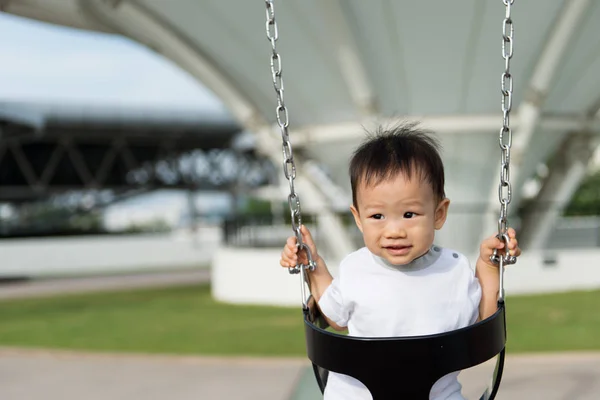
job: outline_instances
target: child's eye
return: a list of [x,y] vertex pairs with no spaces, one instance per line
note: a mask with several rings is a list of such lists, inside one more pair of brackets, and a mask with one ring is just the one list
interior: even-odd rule
[[416,217],[416,213],[412,212],[408,212],[404,213],[404,218],[405,218],[409,219],[414,217],[415,215]]
[[375,214],[370,217],[377,220],[379,220],[383,218],[383,215],[381,214]]

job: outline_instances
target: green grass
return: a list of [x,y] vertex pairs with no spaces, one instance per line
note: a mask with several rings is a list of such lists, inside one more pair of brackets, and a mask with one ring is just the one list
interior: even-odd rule
[[558,294],[514,297],[507,297],[507,325],[508,329],[507,350],[514,352],[569,351],[586,350],[600,350],[600,291],[582,291]]
[[303,354],[304,348],[301,309],[268,307],[235,306],[220,304],[212,300],[208,286],[192,286],[157,290],[145,290],[57,297],[41,299],[13,300],[0,302],[0,346],[45,347],[50,348],[159,353],[286,356]]
[[[38,299],[0,301],[0,346],[72,349],[79,350],[220,355],[305,356],[301,310],[297,308],[238,306],[222,304],[213,301],[208,286],[190,286],[190,287],[64,296]],[[509,298],[507,303],[508,319],[508,348],[510,352],[585,350],[600,350],[600,313],[596,310],[600,302],[600,291]]]

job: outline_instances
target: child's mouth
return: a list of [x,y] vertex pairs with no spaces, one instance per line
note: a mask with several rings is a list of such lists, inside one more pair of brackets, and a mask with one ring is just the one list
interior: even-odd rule
[[412,246],[386,246],[385,248],[390,254],[395,255],[406,255],[410,250]]

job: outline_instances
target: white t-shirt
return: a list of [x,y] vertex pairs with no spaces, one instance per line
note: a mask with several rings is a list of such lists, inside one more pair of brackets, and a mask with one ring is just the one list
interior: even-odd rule
[[[347,256],[340,265],[338,276],[326,290],[319,301],[319,306],[323,314],[340,326],[347,326],[350,336],[366,337],[413,336],[441,333],[461,328],[476,322],[481,294],[481,287],[466,257],[455,251],[433,246],[428,253],[406,265],[396,266],[373,254],[365,247]],[[364,385],[352,377],[331,372],[329,376],[324,396],[324,400],[369,400],[373,397]],[[457,379],[459,372],[454,372],[443,377],[435,383],[430,393],[430,400],[465,400],[461,394],[461,386]]]

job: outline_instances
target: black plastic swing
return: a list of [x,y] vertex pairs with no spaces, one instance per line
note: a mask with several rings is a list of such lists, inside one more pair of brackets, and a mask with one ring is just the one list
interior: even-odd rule
[[[368,388],[375,400],[396,400],[400,399],[427,400],[431,389],[435,382],[446,374],[476,366],[498,355],[492,382],[479,400],[492,400],[496,396],[501,380],[504,363],[506,336],[505,315],[505,306],[503,301],[499,301],[497,311],[490,317],[473,325],[457,330],[440,334],[400,338],[363,338],[340,335],[324,330],[328,326],[311,296],[304,311],[305,331],[308,357],[312,361],[315,374],[321,393],[326,387],[329,370],[356,378]],[[400,376],[402,381],[411,384],[399,384]]]

